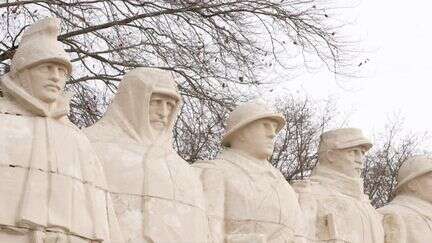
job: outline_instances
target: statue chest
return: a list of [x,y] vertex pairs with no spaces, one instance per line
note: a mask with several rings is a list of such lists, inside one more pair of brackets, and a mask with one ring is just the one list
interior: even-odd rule
[[93,180],[92,169],[94,163],[96,163],[94,155],[88,142],[83,135],[79,134],[78,130],[61,122],[55,120],[37,117],[30,117],[0,114],[0,134],[2,134],[0,141],[0,164],[6,166],[39,169],[37,170],[55,172],[64,175],[86,180]]
[[300,210],[295,193],[288,183],[280,178],[265,174],[258,174],[236,173],[236,175],[230,175],[226,182],[226,205],[227,217],[231,218],[246,219],[251,219],[259,221],[271,222],[279,224],[291,225],[296,217]]

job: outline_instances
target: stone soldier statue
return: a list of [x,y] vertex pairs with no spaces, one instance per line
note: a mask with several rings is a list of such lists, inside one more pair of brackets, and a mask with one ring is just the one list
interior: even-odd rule
[[102,159],[120,225],[128,243],[141,243],[146,242],[165,243],[174,242],[207,243],[208,229],[202,187],[197,173],[188,163],[179,157],[172,147],[172,130],[181,105],[181,99],[172,72],[149,68],[137,68],[125,74],[114,100],[101,120],[85,131]]
[[105,188],[105,181],[102,168],[85,135],[67,120],[69,102],[62,93],[67,79],[71,73],[72,67],[68,57],[57,37],[59,31],[57,19],[48,18],[40,21],[29,27],[24,33],[20,44],[11,61],[11,71],[2,77],[1,81],[3,96],[0,102],[0,242],[27,243],[72,243],[121,242],[120,231],[115,231],[115,215]]
[[386,243],[421,243],[432,242],[432,158],[423,156],[416,156],[408,159],[402,166],[399,171],[398,178],[398,184],[396,190],[396,197],[387,205],[377,210],[384,215],[383,223],[386,235]]
[[286,123],[282,116],[273,112],[262,100],[254,100],[237,107],[230,115],[227,122],[227,130],[221,143],[225,148],[221,154],[216,160],[195,162],[194,166],[201,169],[201,177],[206,195],[211,235],[213,242],[243,242],[247,243],[280,242],[299,242],[295,238],[299,237],[297,226],[301,224],[301,213],[296,194],[280,172],[269,163],[268,159],[272,154],[274,146],[274,138]]
[[359,129],[351,128],[343,128],[322,133],[319,148],[319,162],[309,180],[294,183],[294,187],[299,194],[299,201],[305,217],[305,223],[308,227],[307,234],[307,241],[313,242],[383,243],[384,235],[379,215],[371,205],[363,190],[363,181],[361,177],[364,155],[372,146],[371,142],[363,136]]

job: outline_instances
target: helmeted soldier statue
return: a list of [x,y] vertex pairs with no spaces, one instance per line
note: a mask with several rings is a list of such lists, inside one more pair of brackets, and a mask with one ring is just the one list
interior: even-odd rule
[[0,242],[27,243],[31,242],[38,243],[71,243],[122,242],[120,232],[115,230],[115,215],[107,192],[102,168],[85,135],[67,120],[69,101],[63,94],[65,83],[72,70],[72,66],[67,55],[57,37],[59,31],[57,19],[48,18],[40,21],[29,27],[24,33],[20,44],[11,61],[11,71],[2,77],[1,81],[3,96],[0,102]]
[[359,129],[351,128],[343,128],[325,132],[321,135],[319,147],[319,162],[309,180],[292,183],[299,195],[299,201],[304,214],[305,224],[307,228],[306,239],[310,242],[336,242],[365,243],[383,243],[384,235],[379,214],[375,210],[370,203],[368,198],[363,191],[363,181],[361,177],[364,155],[372,146],[371,142],[365,137]]
[[120,226],[128,243],[141,243],[146,242],[163,243],[174,242],[207,243],[208,229],[202,187],[197,173],[189,164],[180,157],[172,147],[172,131],[181,106],[181,98],[172,72],[151,68],[136,68],[126,74],[119,86],[117,94],[102,119],[85,131],[103,161],[109,186]]
[[386,243],[419,243],[432,242],[432,158],[424,156],[415,156],[408,159],[401,167],[397,178],[398,182],[395,198],[387,205],[377,210],[384,215],[383,223],[386,234]]
[[201,177],[206,195],[211,233],[213,242],[254,242],[258,243],[269,242],[273,243],[280,242],[297,242],[301,223],[301,213],[296,194],[280,172],[271,165],[268,160],[273,151],[275,137],[285,124],[285,120],[281,115],[276,113],[261,100],[254,100],[239,106],[231,112],[227,122],[226,132],[221,143],[225,148],[216,160],[196,162],[193,166],[201,169]]

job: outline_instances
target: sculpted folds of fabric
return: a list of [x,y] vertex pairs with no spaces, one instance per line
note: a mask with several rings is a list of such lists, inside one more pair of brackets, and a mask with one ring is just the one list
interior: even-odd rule
[[[29,89],[29,80],[23,80],[15,73],[8,73],[2,77],[1,83],[4,96],[0,101],[0,166],[0,216],[0,242],[32,242],[47,241],[52,236],[60,242],[122,242],[120,232],[116,230],[116,220],[110,199],[106,192],[106,184],[102,168],[86,137],[73,125],[67,119],[68,99],[61,94],[53,103],[47,103],[32,95],[41,90]],[[42,65],[46,62],[56,69],[57,63],[68,66],[67,55],[56,42],[58,28],[55,19],[45,19],[30,27],[24,35],[23,40],[12,63],[13,71],[24,72],[33,65]],[[47,43],[41,42],[37,52],[29,46],[36,38],[41,41],[46,39]],[[59,78],[52,78],[50,92],[56,84],[61,93]],[[51,75],[44,65],[35,67],[45,71],[44,75]],[[49,82],[45,80],[35,80],[31,82]],[[24,51],[31,51],[30,56],[26,56]],[[43,53],[51,47],[51,52]],[[55,46],[46,46],[50,43]]]
[[383,222],[386,230],[386,243],[413,243],[432,242],[432,205],[429,203],[419,199],[402,196],[398,196],[392,200],[389,205],[379,209],[379,212],[383,214],[384,216]]
[[363,191],[363,181],[360,177],[364,153],[373,145],[362,135],[360,130],[352,128],[330,130],[321,136],[319,151],[319,162],[310,179],[298,182],[293,185],[299,196],[299,201],[304,214],[304,218],[307,229],[306,237],[309,242],[339,242],[362,243],[378,243],[384,241],[384,234],[381,222],[381,217],[372,206]]
[[[208,212],[213,242],[296,242],[300,239],[301,219],[301,213],[296,194],[279,171],[272,167],[267,160],[273,150],[273,139],[283,126],[285,121],[279,114],[272,112],[262,100],[254,100],[239,106],[231,113],[227,123],[227,130],[221,143],[226,147],[222,153],[216,160],[195,162],[194,166],[201,169],[201,178],[207,198]],[[245,136],[255,136],[253,138]]]
[[[150,242],[207,242],[208,230],[201,183],[195,170],[182,160],[172,148],[171,142],[172,130],[180,104],[180,98],[175,88],[175,84],[170,73],[153,69],[137,68],[126,75],[112,104],[103,118],[98,123],[86,130],[89,137],[103,161],[113,199],[122,230],[127,237],[128,242],[142,242],[146,240]],[[157,93],[167,94],[177,97],[178,101],[174,111],[169,118],[169,127],[161,134],[155,134],[151,127],[149,120],[149,107],[151,95]]]
[[383,221],[386,236],[385,243],[415,243],[432,242],[432,196],[431,192],[432,178],[432,158],[424,156],[414,156],[407,159],[401,167],[397,178],[398,182],[396,190],[396,197],[387,205],[377,210],[384,216]]
[[297,226],[301,224],[302,218],[295,193],[280,173],[269,164],[264,164],[238,152],[227,149],[219,158],[213,161],[196,162],[195,166],[202,169],[202,178],[209,201],[209,216],[212,228],[212,237],[215,242],[224,242],[224,236],[232,234],[251,234],[261,235],[265,242],[293,242],[299,230]]
[[294,187],[298,193],[300,205],[304,212],[304,219],[308,234],[306,238],[311,242],[350,242],[357,243],[370,242],[378,243],[383,241],[383,235],[380,217],[370,203],[366,195],[363,194],[361,181],[352,180],[341,175],[334,171],[319,171],[310,180],[296,183],[295,182]]
[[59,22],[49,17],[36,23],[25,30],[11,62],[10,72],[1,77],[0,124],[0,243],[231,243],[428,243],[432,242],[432,159],[424,156],[410,157],[400,168],[397,180],[396,196],[389,204],[377,210],[373,208],[363,190],[362,174],[365,154],[373,145],[357,128],[344,128],[327,131],[321,135],[318,152],[319,162],[309,179],[295,182],[292,188],[280,172],[267,161],[273,154],[275,137],[285,125],[285,119],[261,100],[253,100],[239,106],[231,112],[221,144],[224,148],[215,160],[199,161],[191,166],[179,156],[172,147],[173,128],[181,107],[181,97],[171,72],[150,68],[137,68],[127,73],[120,84],[116,95],[103,118],[85,131],[87,137],[67,119],[69,102],[63,90],[72,70],[72,65],[64,48],[58,40]]

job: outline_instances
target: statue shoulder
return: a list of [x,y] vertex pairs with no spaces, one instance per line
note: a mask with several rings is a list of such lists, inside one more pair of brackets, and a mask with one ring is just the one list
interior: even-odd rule
[[317,190],[321,186],[320,182],[315,181],[310,179],[311,178],[306,178],[308,179],[296,180],[291,181],[291,184],[297,194],[305,194],[312,193]]
[[26,115],[30,113],[25,110],[25,109],[21,107],[15,102],[5,97],[0,97],[0,112],[1,114],[14,115]]
[[215,159],[213,160],[198,160],[192,164],[193,167],[198,168],[204,170],[216,170],[221,171],[223,166],[222,165],[227,163],[223,160],[219,159]]
[[378,211],[382,216],[382,223],[384,228],[385,234],[385,243],[407,243],[407,232],[405,224],[403,218],[400,214],[400,207],[393,205],[388,205],[378,209]]
[[117,143],[124,137],[125,137],[124,133],[122,132],[120,128],[107,124],[102,121],[98,121],[98,122],[88,127],[83,129],[84,134],[87,136],[91,143]]
[[202,180],[206,180],[209,178],[217,178],[222,181],[225,176],[225,167],[220,165],[225,162],[222,160],[217,159],[215,160],[199,160],[192,164],[192,167],[198,170],[201,178]]
[[408,211],[407,211],[405,207],[396,204],[392,204],[390,201],[390,203],[386,205],[383,207],[377,209],[378,213],[382,215],[383,217],[393,221],[394,220],[403,220],[404,215],[410,212]]

